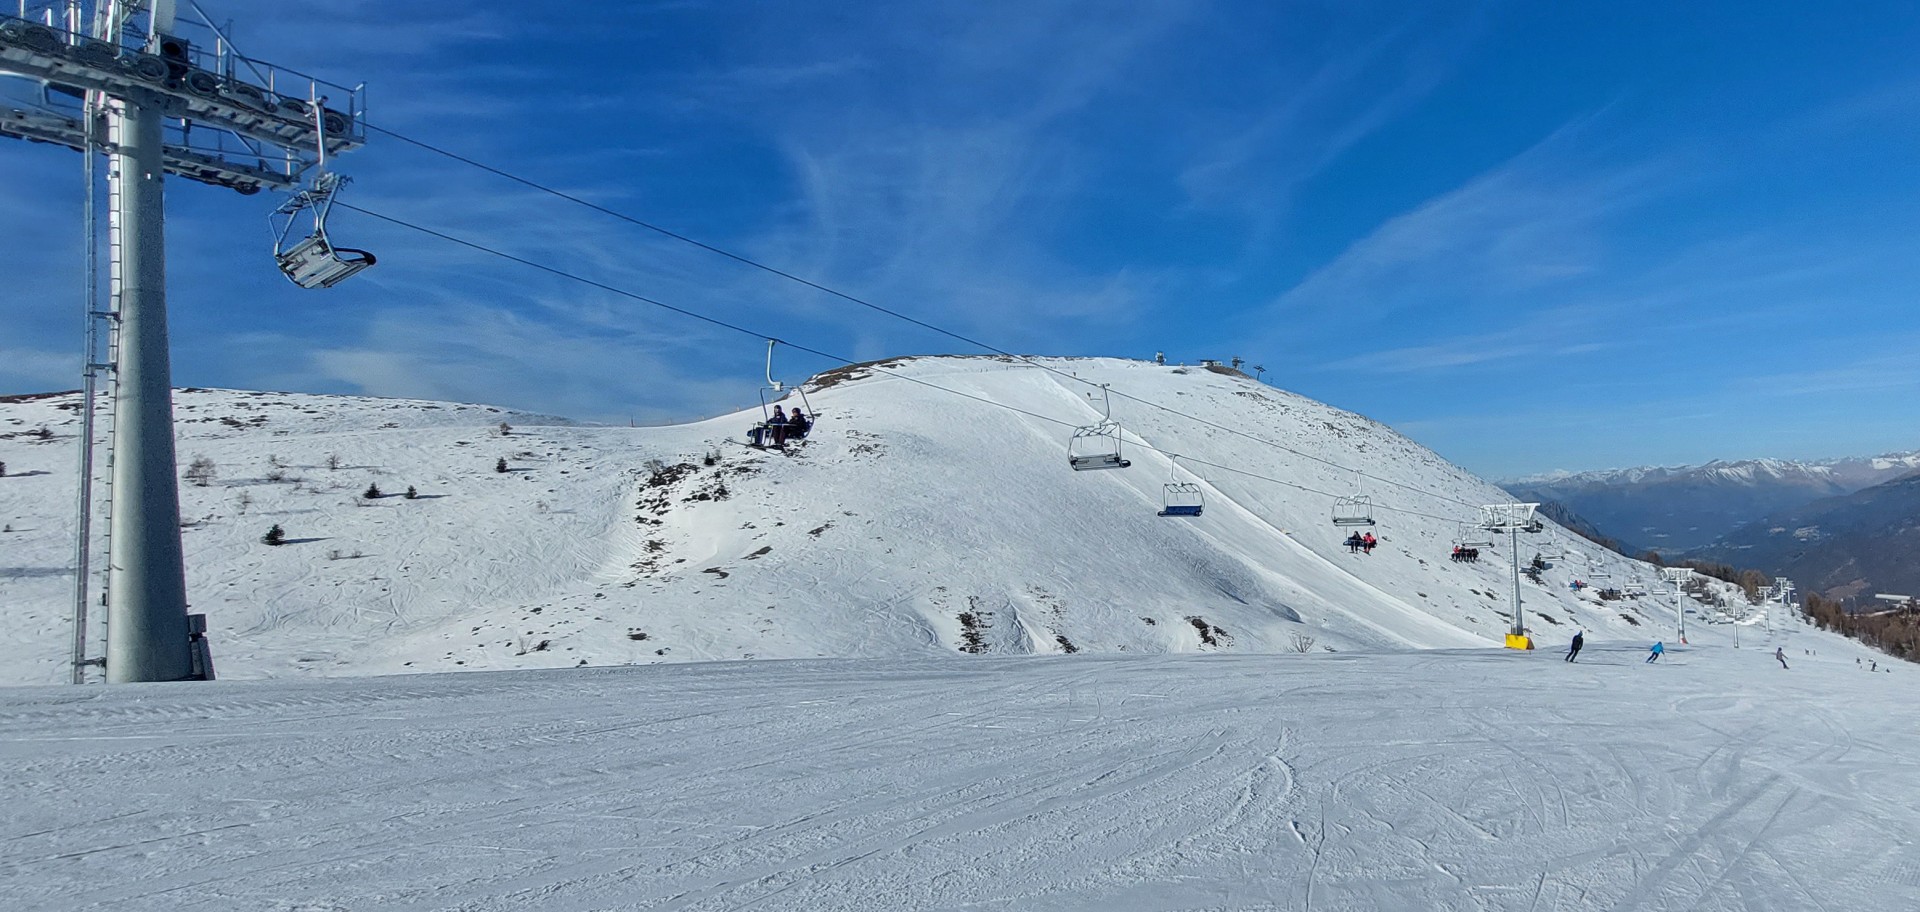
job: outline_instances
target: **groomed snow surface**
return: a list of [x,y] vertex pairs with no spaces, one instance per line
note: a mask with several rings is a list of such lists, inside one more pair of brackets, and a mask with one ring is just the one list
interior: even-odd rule
[[0,908],[280,910],[1269,910],[1909,910],[1920,907],[1920,800],[1911,759],[1920,754],[1912,675],[1867,672],[1832,638],[1796,632],[1785,671],[1767,649],[1687,648],[1650,667],[1639,644],[1594,643],[1573,666],[1553,653],[1484,649],[1308,655],[973,657],[708,663],[643,667],[0,691],[0,781],[8,798],[0,862]]
[[[1583,544],[1524,589],[1540,651],[1499,650],[1510,581],[1503,544],[1472,565],[1446,559],[1468,505],[1503,500],[1498,490],[1377,423],[1231,375],[1120,361],[1052,361],[1062,369],[1440,496],[1416,494],[1122,400],[1129,438],[1279,480],[1204,471],[1205,516],[1158,518],[1166,458],[1135,447],[1127,471],[1069,472],[1062,428],[869,370],[807,392],[823,419],[808,444],[782,455],[738,447],[745,414],[670,429],[584,427],[477,406],[223,391],[180,392],[181,462],[207,455],[217,477],[182,489],[190,596],[209,619],[220,682],[0,689],[0,909],[469,910],[734,909],[1616,909],[1905,910],[1920,908],[1919,703],[1907,666],[1870,672],[1871,652],[1764,612],[1734,626],[1696,607],[1687,645],[1646,666],[1647,643],[1672,636],[1673,607],[1654,569]],[[0,682],[50,685],[66,678],[74,400],[71,395],[0,404],[0,549]],[[1072,422],[1099,418],[1081,383],[997,359],[917,359],[897,368],[925,381]],[[1367,493],[1383,506],[1373,555],[1346,553],[1327,491]],[[1657,593],[1612,603],[1566,587],[1574,578]],[[1575,626],[1588,631],[1581,663],[1559,661]],[[1525,554],[1571,540],[1558,530],[1525,546]],[[258,542],[276,522],[290,543]]]

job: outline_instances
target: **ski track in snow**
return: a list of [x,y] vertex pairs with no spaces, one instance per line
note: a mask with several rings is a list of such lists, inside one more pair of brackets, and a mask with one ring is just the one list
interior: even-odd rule
[[757,909],[1676,909],[1911,909],[1920,902],[1911,849],[1920,834],[1920,804],[1907,761],[1920,747],[1920,715],[1905,675],[1866,675],[1841,659],[1807,658],[1785,673],[1760,651],[1693,649],[1685,666],[1640,666],[1635,646],[1596,643],[1591,664],[1491,650],[1300,656],[1069,657],[787,661],[352,679],[0,690],[0,778],[10,799],[0,843],[0,907],[73,910],[181,905],[209,909],[684,910]]

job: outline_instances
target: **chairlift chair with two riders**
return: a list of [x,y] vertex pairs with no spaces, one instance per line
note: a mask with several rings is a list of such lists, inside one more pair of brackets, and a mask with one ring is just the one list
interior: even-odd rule
[[1170,481],[1164,487],[1163,508],[1157,515],[1164,517],[1197,517],[1202,515],[1204,504],[1204,497],[1199,482],[1180,482],[1176,456],[1171,458],[1172,466]]
[[1100,384],[1103,406],[1103,419],[1095,424],[1075,428],[1069,440],[1069,465],[1075,471],[1126,468],[1132,464],[1122,456],[1122,427],[1111,418],[1110,398],[1106,384]]
[[781,381],[774,379],[772,372],[772,362],[777,340],[769,339],[767,344],[766,367],[766,386],[760,388],[759,392],[762,410],[762,420],[754,425],[747,435],[750,447],[764,448],[770,445],[778,447],[784,446],[785,432],[774,433],[772,410],[781,401],[787,398],[788,390],[799,395],[800,403],[795,408],[796,413],[804,409],[805,418],[809,428],[817,420],[818,416],[807,397],[803,384],[789,387]]
[[[326,143],[328,134],[345,132],[347,125],[339,119],[344,116],[324,108],[325,98],[317,98],[312,105],[318,154],[314,164],[315,174],[309,185],[299,190],[273,212],[269,219],[275,238],[274,254],[279,268],[293,284],[306,289],[329,288],[374,265],[377,259],[369,251],[333,245],[328,233],[328,219],[332,206],[348,179],[326,170]],[[304,238],[290,243],[296,224],[306,215],[311,215],[311,230]]]

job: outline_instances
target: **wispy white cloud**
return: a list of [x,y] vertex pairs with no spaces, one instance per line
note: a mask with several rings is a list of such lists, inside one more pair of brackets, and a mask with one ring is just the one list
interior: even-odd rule
[[1589,274],[1604,265],[1607,249],[1601,226],[1650,198],[1675,177],[1671,168],[1657,161],[1611,166],[1578,160],[1584,153],[1577,143],[1592,121],[1584,119],[1561,128],[1521,154],[1461,186],[1388,221],[1284,293],[1274,305],[1279,314],[1306,308],[1339,307],[1380,318],[1399,309],[1434,302],[1438,293],[1457,303],[1477,297],[1535,290]]
[[500,307],[472,305],[463,307],[387,311],[368,323],[358,339],[312,352],[303,367],[286,378],[302,385],[342,386],[369,395],[419,397],[504,405],[586,420],[657,422],[718,414],[741,406],[743,389],[739,382],[715,382],[689,377],[665,359],[650,354],[623,334],[529,319]]

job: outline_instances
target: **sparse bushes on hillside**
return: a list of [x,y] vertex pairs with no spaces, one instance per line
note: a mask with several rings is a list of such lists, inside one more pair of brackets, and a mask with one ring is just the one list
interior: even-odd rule
[[384,496],[378,487],[376,483],[370,483],[362,495],[364,499],[371,500],[379,499]]
[[501,421],[498,426],[498,434],[503,437],[511,435],[513,429],[507,421]]
[[405,499],[416,499],[418,495],[415,487],[410,485],[409,485],[403,495]]
[[200,487],[207,487],[216,476],[217,470],[215,463],[208,457],[203,455],[197,455],[190,463],[183,475],[187,480]]
[[509,469],[506,457],[502,457],[497,460],[494,470],[497,473],[507,473]]
[[6,473],[6,465],[4,462],[0,462],[0,477],[5,477]]
[[283,544],[285,540],[285,532],[279,524],[274,524],[270,528],[262,537],[262,542],[267,545],[272,546],[278,546]]
[[330,470],[338,470],[341,465],[341,460],[337,454],[329,454],[326,461],[326,467]]

